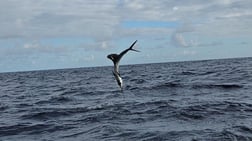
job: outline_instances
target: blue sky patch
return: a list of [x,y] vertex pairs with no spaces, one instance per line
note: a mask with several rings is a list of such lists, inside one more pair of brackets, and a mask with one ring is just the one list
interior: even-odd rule
[[122,23],[122,27],[127,28],[175,28],[179,27],[180,23],[179,25],[179,22],[173,21],[168,22],[166,21],[125,21]]

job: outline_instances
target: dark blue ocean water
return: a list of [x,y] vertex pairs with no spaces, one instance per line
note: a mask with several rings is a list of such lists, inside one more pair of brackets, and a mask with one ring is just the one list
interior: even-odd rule
[[101,140],[160,140],[183,141],[252,141],[252,58],[243,58],[241,59],[232,59],[188,62],[168,63],[136,65],[120,66],[121,74],[124,80],[125,90],[121,93],[112,74],[113,67],[104,67],[58,70],[25,72],[11,73],[4,73],[0,74],[0,141],[11,140],[25,141],[36,140],[51,141],[60,140],[64,141]]

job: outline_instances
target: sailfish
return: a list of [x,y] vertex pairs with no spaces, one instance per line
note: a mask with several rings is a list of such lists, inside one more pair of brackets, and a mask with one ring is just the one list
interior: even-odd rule
[[137,40],[134,42],[133,42],[131,46],[127,49],[126,49],[119,54],[110,54],[106,57],[111,60],[112,60],[112,61],[114,65],[114,70],[112,72],[117,82],[117,83],[122,91],[123,91],[123,81],[119,72],[119,63],[121,59],[127,52],[131,50],[132,51],[140,52],[140,51],[133,49],[133,46],[136,44]]

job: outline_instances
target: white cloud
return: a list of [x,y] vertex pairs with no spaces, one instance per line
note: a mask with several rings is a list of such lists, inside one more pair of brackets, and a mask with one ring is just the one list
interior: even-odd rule
[[190,33],[195,31],[195,28],[189,23],[184,23],[183,25],[175,30],[171,37],[171,42],[174,46],[179,47],[187,47],[197,45],[194,43],[198,42],[191,39],[190,41],[186,41],[185,37],[182,35],[185,33]]
[[109,48],[109,46],[107,42],[103,41],[101,44],[101,48],[105,49],[108,48]]
[[29,49],[39,48],[40,46],[38,42],[35,41],[30,43],[26,43],[22,46],[24,47],[22,48]]
[[110,48],[114,48],[115,47],[113,41],[109,40],[95,40],[95,42],[91,42],[83,43],[80,45],[80,48],[83,48],[87,51],[92,51],[96,50],[97,51],[101,51],[101,50],[103,51]]
[[[76,0],[67,1],[59,0],[45,0],[41,1],[27,0],[13,0],[9,1],[0,1],[0,38],[4,39],[9,38],[20,38],[31,39],[24,44],[22,48],[37,50],[43,52],[55,50],[52,46],[34,42],[34,38],[37,39],[55,37],[72,36],[74,37],[79,36],[92,38],[94,42],[82,44],[88,50],[103,50],[114,47],[114,43],[117,39],[130,38],[134,37],[139,38],[149,37],[158,38],[166,37],[172,34],[171,41],[173,45],[182,47],[197,46],[206,46],[213,43],[202,43],[196,38],[188,38],[187,34],[191,36],[225,37],[236,36],[251,36],[252,32],[251,23],[252,25],[252,8],[251,10],[252,1],[248,0],[226,0],[222,1],[218,0],[207,1],[197,0],[184,0],[180,1],[174,0],[152,0],[148,1],[144,0],[108,0],[110,1]],[[175,21],[183,25],[176,29],[162,27],[158,28],[125,28],[120,25],[125,21]],[[213,44],[217,42],[215,40]]]
[[173,9],[175,11],[179,9],[177,6],[174,6]]
[[10,1],[0,1],[1,9],[0,20],[2,25],[0,29],[0,37],[14,37],[18,36],[25,37],[39,37],[72,36],[90,36],[96,38],[102,38],[105,36],[112,36],[111,29],[118,24],[118,20],[117,15],[114,14],[116,9],[116,0],[95,2],[96,1],[68,1],[56,0],[52,1],[48,0],[40,1],[36,2],[32,0],[25,0],[23,1],[14,0]]
[[[239,31],[242,33],[247,31],[241,30],[245,26],[251,25],[251,18],[246,18],[252,16],[252,11],[251,9],[252,1],[246,0],[223,0],[225,1],[215,0],[211,1],[187,0],[182,1],[172,0],[171,1],[163,0],[158,1],[154,0],[149,1],[143,0],[121,0],[99,1],[87,0],[83,1],[79,0],[68,1],[56,0],[45,0],[41,1],[27,0],[14,0],[10,1],[0,1],[0,37],[4,38],[17,37],[50,37],[73,36],[85,36],[94,38],[96,40],[111,40],[118,37],[117,35],[135,34],[139,34],[139,30],[135,30],[129,31],[121,28],[119,24],[126,20],[134,20],[167,21],[178,21],[182,23],[189,21],[196,25],[199,25],[198,30],[204,34],[226,33],[227,34]],[[219,31],[215,30],[218,26],[223,27],[227,24],[235,28],[225,28]],[[142,32],[150,31],[154,29],[141,29]],[[247,23],[240,22],[242,18]],[[248,34],[252,33],[249,29]],[[166,33],[170,32],[168,29]]]
[[174,33],[171,38],[171,40],[172,44],[178,47],[187,47],[188,45],[185,40],[181,33]]

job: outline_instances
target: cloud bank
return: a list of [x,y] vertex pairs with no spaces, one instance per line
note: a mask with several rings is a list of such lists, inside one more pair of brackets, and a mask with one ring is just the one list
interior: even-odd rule
[[[15,65],[15,58],[24,58],[24,56],[30,56],[35,63],[40,61],[33,59],[37,57],[44,61],[46,67],[46,62],[50,62],[49,57],[52,60],[63,60],[61,63],[67,62],[73,65],[75,60],[89,61],[96,61],[98,56],[104,57],[104,54],[113,49],[126,46],[137,38],[143,47],[151,49],[145,54],[151,54],[154,48],[161,49],[156,52],[156,57],[159,57],[159,53],[169,50],[161,50],[173,46],[180,48],[197,47],[208,47],[225,45],[225,41],[229,41],[238,38],[238,42],[245,46],[249,46],[252,33],[252,15],[252,0],[213,0],[209,1],[195,0],[147,0],[108,0],[104,1],[96,0],[73,0],[69,1],[59,0],[42,0],[38,1],[32,0],[10,0],[6,1],[2,0],[0,4],[0,57],[3,63],[0,66],[11,64],[10,61]],[[188,52],[179,52],[188,55],[200,54],[190,51],[188,48]],[[68,59],[75,56],[78,59]],[[67,56],[60,59],[58,56]],[[76,66],[80,65],[76,62]],[[166,54],[163,54],[164,59]],[[99,62],[97,64],[103,63]]]
[[[133,20],[138,21],[167,21],[190,22],[197,26],[197,30],[202,34],[210,34],[229,35],[230,33],[251,34],[252,30],[249,26],[251,23],[252,11],[251,9],[252,1],[246,0],[226,0],[222,1],[216,0],[211,1],[187,0],[182,1],[170,0],[172,1],[161,0],[157,1],[153,0],[149,1],[141,0],[119,0],[99,1],[87,0],[83,1],[79,0],[68,1],[56,0],[53,1],[49,0],[38,1],[30,0],[14,0],[10,1],[1,1],[0,28],[0,37],[3,38],[28,37],[47,37],[70,36],[83,36],[92,37],[97,40],[111,39],[116,38],[118,34],[122,36],[129,34],[129,29],[125,29],[120,25],[125,21]],[[136,35],[142,32],[154,33],[159,31],[158,29],[139,29],[138,32],[131,31]],[[165,32],[171,33],[170,29]],[[180,39],[180,35],[176,35]]]

